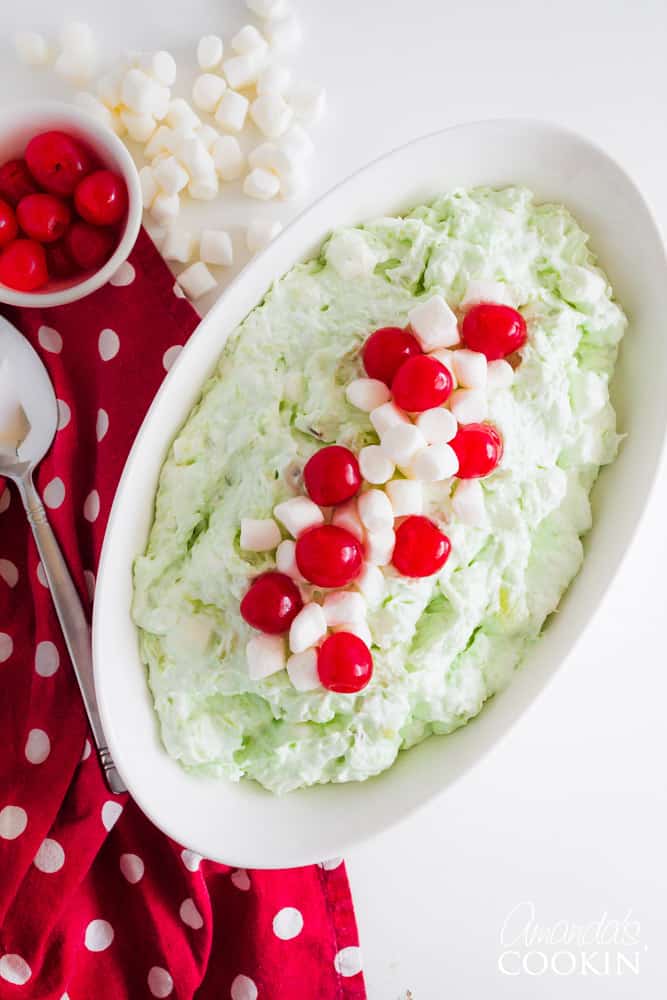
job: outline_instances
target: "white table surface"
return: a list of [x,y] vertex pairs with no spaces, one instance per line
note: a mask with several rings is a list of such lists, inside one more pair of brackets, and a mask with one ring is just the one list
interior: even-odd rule
[[[546,692],[497,749],[438,803],[348,856],[371,1000],[399,1000],[410,990],[415,1000],[485,1000],[634,998],[648,1000],[665,995],[667,979],[663,954],[667,929],[667,817],[665,784],[667,661],[664,644],[667,478],[665,468],[628,558],[592,628]],[[413,137],[462,120],[513,114],[540,116],[575,127],[599,142],[631,171],[653,205],[660,223],[667,224],[667,59],[667,9],[661,0],[563,0],[556,6],[528,0],[410,0],[341,0],[334,4],[296,0],[306,28],[306,42],[292,60],[300,75],[325,83],[330,96],[330,113],[318,129],[311,198],[377,155]],[[62,11],[50,0],[0,4],[0,90],[5,98],[67,94],[68,89],[47,72],[32,74],[14,63],[7,40],[20,14],[21,26],[54,30],[65,16],[83,16],[96,26],[107,60],[124,48],[172,48],[194,74],[193,45],[203,32],[228,33],[243,22],[241,4],[204,0],[159,5],[149,0],[75,0]],[[501,929],[508,913],[520,902],[532,903],[542,926],[624,918],[629,910],[640,924],[638,945],[619,949],[633,960],[639,951],[639,973],[617,974],[616,948],[606,975],[581,974],[580,948],[571,948],[579,969],[570,975],[570,957],[556,959],[562,973],[503,975],[498,968]],[[234,229],[238,249],[245,206],[233,197],[205,206],[208,217]],[[267,208],[268,213],[287,219],[306,202]],[[541,968],[540,954],[527,959],[533,973]],[[591,965],[605,972],[601,958],[590,957]],[[559,950],[537,944],[537,953]]]

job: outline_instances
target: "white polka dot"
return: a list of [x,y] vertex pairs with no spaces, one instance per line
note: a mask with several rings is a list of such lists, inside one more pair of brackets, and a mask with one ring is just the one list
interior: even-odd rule
[[70,423],[71,417],[71,410],[69,406],[65,401],[58,399],[57,402],[58,420],[57,429],[62,431]]
[[134,281],[136,273],[132,264],[126,261],[120,265],[118,269],[108,282],[113,286],[120,287],[128,286]]
[[91,523],[95,522],[100,512],[100,498],[97,490],[92,490],[85,500],[83,509],[84,517]]
[[14,954],[5,954],[0,960],[0,977],[9,983],[20,986],[25,984],[30,978],[32,974],[31,968],[28,964],[21,956]]
[[339,867],[342,863],[343,859],[339,857],[320,862],[319,865],[323,870],[333,870]]
[[171,995],[173,988],[173,980],[168,971],[161,967],[157,966],[153,966],[148,973],[147,982],[152,996],[159,998],[165,998]]
[[26,828],[28,821],[27,812],[19,806],[7,805],[0,811],[0,837],[7,840],[13,840],[20,836]]
[[100,919],[94,919],[87,926],[84,939],[85,946],[89,951],[96,952],[100,952],[106,950],[112,943],[114,936],[114,930],[107,920]]
[[144,874],[144,862],[137,854],[128,853],[121,855],[119,864],[121,872],[127,881],[132,884],[138,883],[142,878]]
[[164,369],[168,372],[181,352],[182,350],[182,345],[174,345],[166,350],[163,356],[162,362]]
[[12,655],[13,649],[13,639],[6,633],[0,631],[0,663],[6,661]]
[[361,948],[354,946],[350,946],[339,950],[334,959],[334,967],[339,974],[344,977],[350,977],[355,975],[361,971],[362,967],[362,961]]
[[111,360],[118,354],[120,347],[120,343],[119,338],[116,332],[110,328],[106,328],[100,332],[98,343],[98,348],[101,359],[106,362]]
[[5,559],[0,559],[0,576],[6,583],[11,588],[15,587],[18,581],[19,577],[18,569],[14,563]]
[[58,354],[62,351],[63,343],[61,335],[53,328],[46,326],[40,326],[38,333],[38,339],[40,344],[44,350],[50,353]]
[[179,282],[175,282],[173,288],[173,292],[175,296],[181,298],[185,299],[186,298],[185,294],[178,283]]
[[37,645],[35,660],[35,667],[37,674],[43,677],[47,677],[51,676],[58,670],[60,663],[58,650],[52,642],[48,641],[42,641]]
[[48,588],[48,582],[43,564],[40,562],[37,564],[36,575],[39,582],[43,587]]
[[8,488],[4,488],[4,489],[0,495],[0,514],[4,513],[8,509],[10,505],[11,500],[11,496],[10,492]]
[[107,411],[102,408],[100,408],[97,413],[96,424],[96,437],[98,442],[101,442],[107,434],[109,427],[109,417]]
[[53,839],[47,838],[42,842],[33,862],[36,868],[40,871],[47,874],[55,873],[63,867],[65,859],[65,853],[60,843]]
[[90,741],[86,738],[84,742],[84,745],[81,757],[81,761],[85,761],[90,757],[91,751],[91,745]]
[[250,877],[245,869],[238,869],[231,874],[231,881],[239,890],[248,891],[251,887]]
[[112,800],[108,800],[102,805],[101,814],[102,822],[107,831],[110,831],[117,821],[121,814],[123,808],[121,804]]
[[44,490],[43,496],[44,502],[49,509],[56,509],[61,506],[65,498],[66,492],[64,482],[58,477],[56,477],[49,482]]
[[299,935],[303,927],[303,918],[301,912],[297,909],[293,907],[286,907],[277,912],[273,920],[273,929],[275,936],[283,940],[289,940]]
[[204,922],[202,917],[194,902],[191,898],[187,898],[182,903],[179,910],[179,914],[182,921],[187,925],[194,929],[199,929],[203,926]]
[[232,983],[230,992],[231,1000],[257,1000],[258,990],[253,980],[246,976],[241,974],[236,976]]
[[199,868],[200,863],[202,859],[201,855],[188,849],[184,849],[181,853],[181,857],[184,865],[191,872],[196,872]]
[[25,747],[25,755],[29,762],[36,765],[44,762],[50,754],[50,740],[48,735],[43,729],[35,728],[29,732]]

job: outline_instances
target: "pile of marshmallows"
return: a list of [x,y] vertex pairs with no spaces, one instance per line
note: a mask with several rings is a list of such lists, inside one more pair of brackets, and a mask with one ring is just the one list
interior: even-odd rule
[[[449,481],[459,472],[459,455],[448,442],[465,437],[460,427],[487,432],[499,445],[494,459],[485,467],[463,469],[452,500],[452,512],[461,522],[479,526],[485,518],[483,492],[478,477],[488,474],[502,455],[502,441],[493,426],[479,423],[487,418],[487,393],[512,386],[515,370],[505,358],[525,343],[526,331],[522,316],[508,305],[508,286],[490,281],[471,281],[459,308],[467,315],[477,306],[492,310],[480,329],[478,351],[462,346],[458,320],[442,296],[436,294],[408,312],[409,329],[424,356],[434,358],[448,369],[453,389],[445,404],[410,414],[396,405],[390,386],[378,378],[357,378],[348,385],[345,395],[351,404],[367,413],[381,443],[361,448],[357,465],[367,485],[360,494],[328,511],[306,496],[298,496],[276,505],[271,519],[242,519],[240,545],[248,551],[276,551],[276,569],[300,586],[305,601],[289,624],[288,655],[283,634],[254,636],[247,645],[247,665],[250,678],[258,681],[286,668],[293,686],[301,692],[322,687],[318,669],[318,649],[330,633],[343,630],[357,636],[370,648],[371,636],[366,620],[368,606],[378,606],[384,594],[385,581],[382,569],[392,562],[399,571],[394,548],[403,520],[423,514],[425,483]],[[295,560],[298,538],[327,521],[349,532],[363,545],[363,569],[353,583],[354,588],[326,594],[320,604],[315,599]],[[279,522],[293,538],[283,540]],[[374,337],[392,331],[380,330],[367,341],[365,351]],[[449,542],[443,535],[447,547],[439,566],[449,555]],[[316,453],[345,449],[334,446]],[[394,478],[397,467],[405,478]],[[406,575],[428,575],[431,570]],[[368,354],[363,357],[368,371]]]
[[[306,163],[315,148],[303,126],[315,125],[325,111],[325,91],[317,86],[292,84],[290,69],[275,60],[275,55],[293,48],[300,40],[300,24],[284,0],[246,0],[246,6],[262,20],[261,31],[251,23],[244,26],[231,38],[229,55],[220,36],[202,36],[196,49],[200,73],[192,88],[192,103],[171,95],[178,71],[174,58],[166,51],[130,54],[119,67],[98,79],[94,92],[80,91],[74,100],[86,111],[121,137],[142,145],[147,164],[140,171],[144,205],[157,226],[167,228],[160,249],[167,260],[191,265],[177,277],[180,287],[194,300],[217,286],[208,265],[227,267],[233,263],[232,241],[227,231],[205,229],[199,237],[199,260],[192,264],[197,242],[193,234],[175,227],[183,196],[210,201],[219,195],[221,184],[243,178],[243,193],[254,200],[291,199],[303,190]],[[56,71],[77,84],[91,78],[96,59],[94,40],[87,24],[67,25],[61,36],[63,48],[55,63]],[[245,236],[249,251],[254,254],[268,244],[282,228],[279,222],[259,217],[250,219]],[[49,57],[47,42],[34,32],[23,32],[14,39],[19,57],[33,65],[47,62]],[[237,138],[250,119],[265,139],[245,155]],[[210,116],[205,123],[200,115]]]

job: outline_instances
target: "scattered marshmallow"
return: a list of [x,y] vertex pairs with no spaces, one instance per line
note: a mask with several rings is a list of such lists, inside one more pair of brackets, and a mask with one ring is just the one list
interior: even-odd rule
[[284,95],[288,89],[291,81],[291,72],[288,68],[278,64],[272,63],[264,68],[258,76],[257,85],[257,93],[261,96],[265,94],[277,94]]
[[195,135],[189,135],[174,144],[173,151],[192,179],[200,180],[215,176],[215,165],[212,157],[199,137]]
[[268,21],[265,27],[265,34],[268,41],[272,48],[283,50],[291,50],[297,47],[300,43],[302,39],[301,25],[296,17],[293,13],[287,13],[286,16],[273,19]]
[[379,531],[369,531],[366,538],[366,558],[369,563],[376,566],[382,566],[390,564],[395,544],[395,534],[392,528]]
[[312,602],[305,605],[292,622],[289,632],[289,646],[292,653],[300,653],[317,644],[326,635],[327,629],[326,621],[322,607],[318,604]]
[[244,159],[238,140],[233,136],[226,135],[217,137],[210,150],[216,170],[221,178],[225,181],[232,181],[239,178],[243,171]]
[[168,88],[172,88],[176,80],[177,72],[176,62],[173,56],[168,51],[160,50],[159,51],[150,53],[143,53],[139,61],[139,67],[142,69],[162,86]]
[[326,595],[323,604],[323,611],[327,626],[331,628],[355,621],[364,621],[366,617],[366,603],[361,593],[353,591],[340,591]]
[[252,253],[258,252],[266,247],[282,230],[282,224],[278,221],[259,218],[251,219],[246,230],[246,243],[248,250]]
[[483,524],[485,519],[485,509],[483,489],[478,479],[469,479],[459,481],[452,499],[452,510],[456,517],[464,523],[476,526]]
[[511,365],[505,359],[500,359],[489,362],[487,368],[487,390],[492,391],[500,389],[509,388],[513,383],[515,374]]
[[202,124],[196,129],[195,133],[202,143],[208,152],[212,155],[215,144],[221,137],[219,132],[214,127],[207,124]]
[[215,113],[215,120],[224,130],[232,132],[240,132],[244,125],[249,105],[248,99],[232,89],[228,89],[222,96]]
[[216,280],[203,262],[199,261],[191,265],[178,276],[177,281],[179,285],[190,299],[196,299],[213,290],[217,285]]
[[278,504],[274,509],[274,515],[284,526],[289,533],[296,538],[307,529],[324,523],[324,516],[319,506],[305,496],[297,496]]
[[121,96],[123,104],[132,111],[142,114],[151,114],[160,103],[163,97],[164,88],[141,69],[135,67],[128,70],[123,79],[121,90]]
[[369,563],[365,563],[360,576],[356,579],[354,584],[364,597],[369,607],[373,608],[378,606],[384,597],[386,587],[384,576],[378,566]]
[[442,296],[436,294],[411,309],[408,314],[408,323],[424,351],[429,352],[437,349],[450,347],[459,343],[459,335],[456,317]]
[[485,279],[479,280],[469,280],[464,295],[459,305],[460,310],[465,310],[474,305],[485,302],[504,304],[514,306],[514,295],[512,290],[507,284]]
[[159,190],[154,174],[152,166],[144,166],[139,171],[139,178],[142,195],[143,207],[149,210]]
[[201,120],[186,100],[182,98],[176,98],[170,101],[166,117],[166,121],[170,128],[175,129],[181,128],[192,131],[201,125]]
[[475,389],[485,389],[487,382],[487,359],[483,353],[465,349],[460,349],[452,353],[452,361],[458,384],[466,388]]
[[313,141],[305,130],[299,124],[295,122],[284,136],[281,137],[280,144],[281,149],[288,154],[302,161],[307,159],[313,155],[315,147]]
[[316,649],[312,647],[300,653],[294,654],[288,658],[286,667],[288,675],[293,686],[297,691],[305,692],[317,689],[321,687],[317,666],[318,658]]
[[261,18],[269,19],[283,17],[288,11],[288,3],[284,0],[245,0],[247,8]]
[[285,644],[282,636],[266,635],[260,635],[252,638],[247,644],[246,653],[248,675],[251,680],[259,681],[284,669],[286,662]]
[[96,93],[100,100],[111,110],[116,110],[120,108],[122,102],[121,93],[122,83],[124,71],[120,69],[116,69],[105,74],[97,80],[96,87]]
[[280,189],[280,180],[275,174],[263,168],[255,168],[248,173],[245,179],[243,186],[243,190],[246,195],[261,200],[269,200],[277,195]]
[[456,352],[448,349],[441,349],[431,352],[431,356],[437,360],[447,368],[452,379],[452,388],[457,388],[458,384],[454,368],[454,363],[453,359]]
[[82,85],[88,83],[94,74],[95,66],[94,58],[91,53],[65,50],[58,55],[53,68],[57,74],[73,84]]
[[222,77],[212,73],[203,73],[196,77],[193,85],[192,96],[193,104],[200,110],[207,112],[214,112],[227,86],[225,81]]
[[336,506],[332,516],[332,524],[346,530],[359,540],[363,542],[365,531],[364,527],[359,516],[357,502],[355,497],[341,504]]
[[160,225],[168,225],[176,218],[180,210],[180,199],[178,194],[169,194],[159,191],[153,200],[150,210],[152,218]]
[[452,412],[443,407],[437,407],[419,413],[415,422],[427,444],[447,443],[457,434],[457,421]]
[[407,469],[411,478],[424,482],[439,482],[455,475],[458,470],[458,458],[452,448],[446,443],[428,445],[417,452],[412,459]]
[[362,411],[370,413],[389,401],[391,397],[391,392],[384,382],[376,379],[364,378],[352,380],[347,386],[345,394],[349,403]]
[[231,41],[231,47],[237,54],[242,55],[260,52],[265,55],[268,45],[266,40],[255,26],[247,24],[243,26],[234,36]]
[[293,158],[274,143],[266,141],[261,143],[252,150],[248,155],[248,163],[251,168],[260,167],[271,171],[275,173],[279,176],[284,173],[288,173],[295,168],[295,162]]
[[394,518],[413,515],[420,515],[423,510],[423,490],[421,482],[414,480],[402,479],[396,479],[387,484],[386,491],[392,506]]
[[260,48],[242,55],[237,55],[225,61],[222,66],[223,72],[229,86],[235,90],[250,86],[256,82],[263,65],[265,54]]
[[280,94],[274,93],[267,93],[256,98],[250,107],[250,116],[263,134],[270,138],[280,138],[290,127],[294,114],[291,108]]
[[309,126],[317,124],[325,113],[326,107],[326,91],[321,87],[312,84],[302,83],[291,88],[287,97],[297,119]]
[[[78,91],[74,98],[75,104],[100,123],[109,128],[116,131],[115,115],[102,101],[92,94],[86,91]],[[152,121],[152,128],[155,129],[155,123]]]
[[203,230],[200,239],[200,257],[205,263],[219,266],[230,267],[233,262],[233,251],[231,238],[228,232],[221,230]]
[[192,234],[186,231],[178,229],[174,227],[170,227],[167,232],[161,247],[161,252],[163,257],[168,260],[177,261],[184,264],[189,263],[193,257],[195,240]]
[[174,132],[170,127],[161,124],[155,131],[145,146],[144,153],[147,159],[152,160],[162,153],[169,153],[173,152],[172,147]]
[[376,445],[371,445],[362,448],[359,453],[359,463],[361,474],[366,481],[372,484],[378,485],[386,483],[393,475],[395,471],[395,464],[383,447]]
[[281,534],[279,526],[273,518],[263,519],[241,518],[240,547],[249,551],[257,552],[270,551],[277,548],[281,540]]
[[380,438],[390,429],[397,426],[410,424],[411,422],[408,416],[399,408],[391,401],[383,404],[370,411],[370,421]]
[[358,512],[361,520],[368,532],[384,531],[393,527],[394,516],[392,504],[384,490],[372,489],[358,497]]
[[463,424],[483,421],[487,418],[488,409],[486,392],[482,389],[469,389],[461,388],[454,391],[449,400],[449,408],[459,423]]
[[200,38],[197,47],[197,61],[200,68],[204,71],[209,71],[218,67],[222,60],[224,48],[222,39],[216,35],[207,35]]
[[395,464],[402,465],[408,464],[415,453],[425,446],[426,442],[419,428],[413,424],[401,424],[389,429],[381,438],[381,449]]
[[23,63],[30,66],[41,66],[46,64],[49,59],[49,49],[45,38],[41,35],[32,31],[23,31],[15,34],[14,39],[14,46],[18,59]]
[[69,51],[73,53],[88,52],[95,52],[96,46],[93,30],[87,23],[74,21],[65,24],[60,33],[60,41],[64,51]]
[[217,175],[214,170],[210,173],[200,177],[191,179],[188,185],[188,192],[191,197],[196,200],[204,200],[209,201],[214,199],[218,195],[219,187]]
[[301,195],[306,185],[306,177],[302,170],[294,170],[280,176],[280,195],[285,200],[291,200]]
[[124,107],[119,113],[121,121],[127,133],[133,141],[143,143],[147,143],[156,130],[156,122],[154,117],[148,113],[138,113]]
[[291,578],[300,582],[304,579],[300,573],[296,561],[296,543],[291,539],[286,539],[280,542],[276,551],[276,564],[278,571],[287,575]]

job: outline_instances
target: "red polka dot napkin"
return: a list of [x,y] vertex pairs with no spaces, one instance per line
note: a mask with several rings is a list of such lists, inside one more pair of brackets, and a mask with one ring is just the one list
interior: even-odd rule
[[[356,927],[344,866],[339,858],[306,868],[282,871],[234,871],[184,850],[155,829],[128,797],[110,795],[89,742],[83,708],[32,538],[17,494],[0,481],[0,904],[0,997],[48,1000],[118,1000],[150,997],[207,1000],[321,1000],[365,997]],[[123,265],[110,284],[82,302],[46,311],[7,312],[44,359],[58,396],[59,431],[36,477],[51,521],[80,592],[90,604],[105,525],[124,460],[146,410],[165,373],[199,320],[191,306],[175,292],[173,278],[144,232],[127,264]]]

